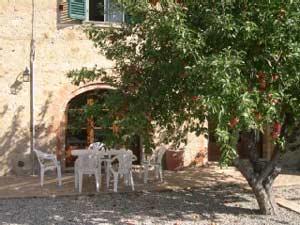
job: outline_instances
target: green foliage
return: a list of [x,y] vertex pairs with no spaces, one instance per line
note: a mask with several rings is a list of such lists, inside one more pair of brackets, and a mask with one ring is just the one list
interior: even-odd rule
[[[300,60],[300,12],[299,1],[252,1],[248,0],[216,1],[187,1],[161,1],[161,6],[151,6],[144,1],[138,1],[135,5],[130,1],[125,1],[123,6],[131,16],[131,23],[125,24],[119,29],[100,29],[89,26],[86,31],[89,37],[107,58],[115,61],[114,71],[117,76],[109,76],[103,71],[95,68],[91,71],[83,70],[70,73],[76,83],[98,79],[118,89],[113,94],[106,96],[105,105],[111,117],[110,123],[114,123],[123,128],[124,133],[118,133],[119,138],[129,133],[142,135],[144,145],[150,149],[153,138],[153,132],[156,128],[167,135],[162,135],[164,142],[172,141],[176,144],[185,141],[185,134],[190,131],[194,131],[198,134],[208,131],[202,125],[208,120],[212,120],[217,124],[216,131],[222,151],[222,161],[226,164],[237,156],[234,145],[237,132],[252,129],[264,130],[265,124],[282,123],[287,114],[298,120],[300,113]],[[274,141],[278,138],[274,134]]]

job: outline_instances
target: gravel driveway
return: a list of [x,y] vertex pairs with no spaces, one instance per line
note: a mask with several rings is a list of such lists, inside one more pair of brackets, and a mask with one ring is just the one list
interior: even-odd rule
[[[130,225],[137,224],[169,224],[173,225],[194,224],[206,224],[210,225],[223,224],[240,224],[244,225],[249,224],[267,225],[274,224],[300,224],[300,215],[291,211],[281,208],[277,216],[264,216],[258,215],[257,206],[252,194],[241,190],[238,186],[219,186],[205,189],[161,192],[141,193],[106,194],[94,196],[67,197],[51,198],[36,198],[20,199],[0,200],[0,224],[91,224],[126,224]],[[291,199],[298,199],[300,187],[293,186],[288,188],[276,188],[276,194]]]

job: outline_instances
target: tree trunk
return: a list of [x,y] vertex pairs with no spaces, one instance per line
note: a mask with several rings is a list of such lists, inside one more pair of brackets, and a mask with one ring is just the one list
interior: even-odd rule
[[274,198],[272,186],[274,181],[279,174],[281,169],[278,165],[278,159],[277,154],[279,150],[277,146],[273,155],[272,160],[268,161],[259,159],[256,149],[255,136],[255,131],[250,131],[242,134],[246,136],[244,137],[247,141],[247,146],[249,153],[250,161],[238,159],[235,162],[236,167],[237,167],[245,178],[252,189],[258,203],[261,213],[265,215],[272,215],[276,214],[277,210],[277,206]]
[[256,197],[260,210],[261,214],[268,215],[275,215],[277,211],[277,206],[275,201],[274,196],[272,193],[272,188],[268,189],[267,189],[261,184],[254,184],[252,187],[252,189]]
[[[260,209],[260,213],[267,215],[273,215],[277,213],[277,205],[273,193],[273,188],[272,188],[274,181],[281,171],[280,162],[284,153],[282,153],[292,150],[300,148],[299,128],[298,130],[299,124],[295,125],[294,118],[290,115],[283,115],[284,120],[282,126],[280,137],[286,140],[284,147],[276,144],[270,161],[260,160],[256,150],[256,141],[255,137],[256,133],[254,130],[247,131],[242,133],[247,141],[247,149],[249,153],[249,159],[248,161],[237,158],[234,163],[239,170],[246,179],[248,183],[252,189],[254,193]],[[293,124],[294,128],[292,131],[288,132],[288,124]]]
[[272,171],[271,173],[267,175],[265,179],[264,178],[262,183],[259,178],[261,174],[254,173],[254,169],[247,161],[243,160],[237,160],[236,163],[237,168],[238,168],[244,177],[245,177],[255,196],[258,204],[259,205],[260,213],[266,215],[275,215],[277,211],[277,206],[274,198],[272,186],[275,179],[278,175],[280,170],[276,167],[278,169]]

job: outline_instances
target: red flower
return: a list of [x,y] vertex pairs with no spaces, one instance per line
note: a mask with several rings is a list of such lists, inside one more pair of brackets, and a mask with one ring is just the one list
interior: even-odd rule
[[272,132],[271,135],[272,138],[275,139],[279,136],[279,133],[275,132]]
[[266,81],[264,80],[260,80],[260,90],[265,90],[266,86]]
[[261,71],[258,73],[259,77],[260,80],[264,80],[266,76],[267,75],[263,72]]
[[277,122],[273,124],[274,132],[280,134],[282,125],[280,124],[282,123]]
[[199,100],[199,97],[197,96],[192,96],[192,100],[195,102]]
[[232,119],[230,123],[230,127],[233,128],[239,121],[240,120],[236,117]]
[[279,79],[279,76],[276,72],[274,75],[273,73],[272,79],[275,81]]

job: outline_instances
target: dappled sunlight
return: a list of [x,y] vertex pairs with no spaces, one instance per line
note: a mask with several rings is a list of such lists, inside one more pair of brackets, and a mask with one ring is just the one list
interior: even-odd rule
[[28,182],[22,182],[20,183],[14,184],[4,185],[0,187],[0,191],[2,190],[9,189],[13,189],[18,190],[23,187],[29,184],[30,185],[32,185],[32,183]]
[[[140,175],[138,170],[134,172],[134,182],[136,191],[145,193],[151,191],[159,191],[168,190],[179,191],[185,189],[201,189],[210,190],[215,186],[226,186],[233,184],[243,186],[247,185],[246,181],[241,176],[238,172],[232,169],[228,170],[220,170],[219,168],[211,167],[207,168],[187,168],[181,171],[164,171],[164,181],[161,182],[155,178],[153,170],[149,174],[149,179],[147,184],[144,184],[143,179]],[[10,176],[0,177],[0,198],[32,197],[51,196],[57,196],[80,195],[77,190],[74,189],[74,174],[65,174],[62,178],[62,186],[58,187],[56,177],[54,173],[45,175],[45,180],[43,188],[40,185],[40,181],[39,176],[22,176],[24,177]],[[105,175],[102,174],[101,188],[99,193],[96,192],[95,184],[95,180],[93,176],[84,176],[83,183],[83,195],[92,195],[112,192],[112,183],[110,183],[110,187],[107,191],[106,184]],[[130,187],[123,184],[121,180],[120,185],[119,192],[123,192],[128,193],[132,192]]]

